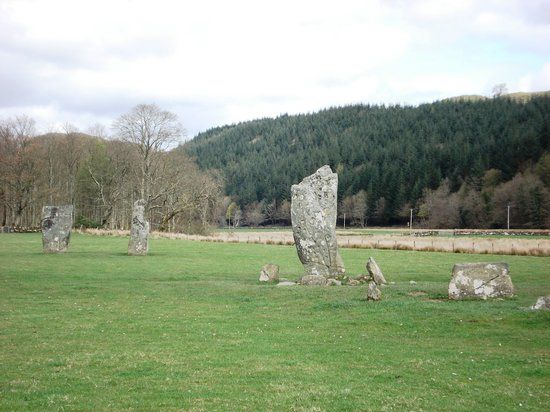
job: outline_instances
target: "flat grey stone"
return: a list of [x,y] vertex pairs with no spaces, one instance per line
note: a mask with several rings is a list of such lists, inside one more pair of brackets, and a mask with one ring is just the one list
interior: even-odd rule
[[279,278],[279,266],[274,264],[267,264],[262,267],[260,274],[259,281],[262,282],[266,282],[277,281]]
[[536,310],[550,310],[550,296],[543,296],[538,298],[536,302],[531,308],[531,309]]
[[500,262],[498,263],[473,263],[455,264],[453,268],[452,275],[448,290],[449,295],[449,299],[458,300],[469,298],[485,299],[489,298],[510,297],[514,295],[514,288],[510,277],[508,264]]
[[328,279],[323,276],[319,275],[305,275],[300,279],[299,283],[303,285],[318,285],[323,286],[327,284],[327,280]]
[[277,284],[277,286],[293,286],[297,284],[295,282],[287,281],[282,281]]

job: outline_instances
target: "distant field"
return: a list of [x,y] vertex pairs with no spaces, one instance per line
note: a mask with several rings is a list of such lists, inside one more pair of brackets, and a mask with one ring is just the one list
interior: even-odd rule
[[[359,228],[353,227],[349,228],[338,227],[337,230],[339,235],[345,236],[358,235],[374,236],[387,235],[397,235],[395,236],[410,235],[409,228]],[[550,236],[544,231],[533,230],[533,232],[540,232],[540,234],[527,235],[515,234],[510,235],[514,230],[507,231],[501,230],[495,230],[490,235],[482,233],[476,234],[469,234],[468,237],[495,238],[518,239],[550,239]],[[291,226],[285,227],[269,226],[267,227],[244,227],[230,228],[219,228],[215,232],[224,233],[238,233],[261,232],[292,232]],[[453,237],[454,230],[450,229],[414,229],[413,233],[432,232],[437,232],[437,237]]]
[[[438,231],[437,235],[423,236],[411,236],[402,230],[394,229],[353,229],[345,230],[337,229],[338,245],[343,248],[386,249],[447,252],[477,254],[525,255],[530,256],[550,256],[550,236],[545,235],[535,236],[515,236],[495,235],[491,236],[471,234],[467,236],[453,236],[451,231]],[[281,228],[277,230],[244,228],[239,230],[215,232],[208,236],[191,235],[170,233],[154,233],[155,237],[216,242],[251,243],[293,245],[294,241],[293,235],[290,229]],[[128,231],[104,231],[91,229],[86,232],[101,235],[113,234],[117,236],[128,235]],[[417,233],[431,234],[430,232],[422,231]]]
[[[40,234],[2,234],[0,244],[0,410],[102,410],[106,409],[261,410],[547,410],[550,400],[550,313],[527,310],[541,294],[550,294],[550,257],[473,255],[389,250],[345,249],[341,250],[349,274],[363,273],[366,260],[373,255],[392,284],[383,289],[383,301],[365,302],[365,287],[280,287],[257,283],[260,267],[269,261],[280,265],[283,278],[297,279],[302,272],[294,247],[259,244],[198,242],[164,239],[152,239],[149,257],[126,257],[127,238],[74,234],[68,254],[42,255]],[[470,261],[508,261],[518,297],[506,300],[450,302],[445,297],[453,263]]]

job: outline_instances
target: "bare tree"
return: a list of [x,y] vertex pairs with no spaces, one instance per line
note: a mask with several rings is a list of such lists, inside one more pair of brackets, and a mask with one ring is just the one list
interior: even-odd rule
[[365,190],[360,190],[359,192],[352,196],[352,201],[353,199],[352,206],[351,215],[354,224],[359,225],[364,228],[365,224],[365,219],[367,211],[367,194]]
[[152,187],[152,183],[155,179],[162,166],[161,154],[173,143],[179,140],[184,134],[184,130],[176,115],[168,111],[161,110],[156,104],[141,104],[136,106],[128,113],[122,115],[113,123],[113,128],[121,140],[134,144],[139,154],[139,165],[138,170],[140,185],[139,184],[140,197],[146,201],[146,211],[150,208],[152,202],[162,195]]
[[265,220],[269,221],[270,224],[273,224],[274,220],[275,220],[277,207],[276,199],[272,199],[272,201],[270,202],[264,201],[262,202],[264,206],[262,211],[265,216]]
[[231,227],[235,228],[239,226],[242,218],[242,212],[239,206],[235,202],[231,202],[226,212],[226,219],[228,222],[229,227]]
[[492,96],[495,98],[499,97],[507,93],[508,91],[506,84],[507,83],[499,83],[494,86],[492,90]]
[[[23,213],[31,203],[33,192],[36,188],[36,182],[40,175],[38,171],[40,159],[36,154],[37,147],[32,138],[35,132],[35,121],[29,117],[24,115],[0,122],[0,170],[1,196],[3,203],[3,224],[9,223],[17,226],[21,226]],[[11,222],[7,222],[9,213]]]
[[71,204],[75,204],[77,174],[82,156],[83,143],[78,128],[69,123],[65,123],[63,126],[64,135],[63,144],[58,147],[66,173],[65,179],[66,187],[66,200]]
[[96,202],[98,202],[102,209],[101,218],[101,226],[108,226],[112,229],[116,226],[115,206],[119,203],[124,193],[124,186],[127,182],[127,176],[131,159],[129,156],[127,148],[128,144],[117,140],[111,141],[107,141],[99,140],[96,144],[88,146],[83,163],[84,167],[93,184],[94,190],[92,192]]
[[344,222],[344,226],[346,226],[346,221],[350,220],[352,216],[353,205],[353,201],[352,196],[345,196],[340,202],[338,206],[338,215],[342,218]]
[[179,227],[189,233],[207,233],[209,222],[215,219],[215,211],[220,200],[223,186],[220,178],[213,173],[201,172],[193,161],[183,151],[175,150],[164,155],[164,162],[167,166],[164,174],[166,178],[156,184],[166,186],[159,206],[160,218],[159,230],[170,230],[170,227],[175,228],[177,223],[180,223]]
[[448,179],[444,179],[440,185],[436,190],[425,189],[419,209],[418,217],[422,219],[424,226],[431,228],[455,228],[459,226],[460,222],[459,199],[457,193],[451,193],[450,188],[450,183]]
[[248,224],[248,225],[253,226],[257,226],[264,222],[266,216],[263,211],[264,207],[264,202],[256,202],[249,203],[245,208],[244,213],[244,218]]
[[367,193],[363,190],[361,190],[354,195],[344,197],[341,201],[338,206],[338,211],[339,217],[346,220],[344,224],[348,221],[350,221],[352,225],[359,225],[364,228],[365,224],[365,221],[367,209]]
[[494,193],[492,200],[493,206],[493,224],[498,226],[505,227],[507,219],[507,206],[510,205],[510,219],[512,227],[546,227],[550,222],[550,192],[544,185],[539,177],[530,172],[523,173],[519,172],[514,176],[512,180],[505,182],[496,187]]
[[279,203],[279,204],[277,208],[276,219],[280,222],[284,223],[285,224],[289,224],[291,220],[291,216],[290,212],[291,208],[291,202],[286,199]]
[[95,123],[91,125],[87,128],[87,133],[92,136],[97,137],[104,139],[106,139],[109,137],[107,129],[103,124],[99,123]]

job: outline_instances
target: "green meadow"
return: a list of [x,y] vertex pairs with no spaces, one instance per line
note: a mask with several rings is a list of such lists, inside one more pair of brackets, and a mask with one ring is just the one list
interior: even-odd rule
[[[196,242],[164,239],[151,240],[149,257],[126,256],[127,239],[74,234],[68,254],[43,255],[40,234],[2,234],[0,238],[0,410],[98,410],[115,409],[252,410],[332,411],[337,410],[546,410],[550,404],[550,312],[528,310],[539,295],[550,294],[550,257],[476,255],[386,250],[342,249],[342,253],[349,275],[360,275],[369,256],[375,257],[390,284],[382,289],[383,299],[378,302],[365,301],[366,287],[275,286],[258,283],[260,267],[269,262],[280,264],[281,276],[295,281],[301,274],[301,266],[293,246]],[[445,299],[453,263],[472,261],[508,261],[518,297],[505,300],[453,302]]]

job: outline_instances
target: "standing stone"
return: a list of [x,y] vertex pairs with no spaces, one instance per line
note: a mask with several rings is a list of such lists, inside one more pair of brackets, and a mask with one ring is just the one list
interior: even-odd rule
[[262,282],[267,282],[278,281],[279,279],[279,266],[275,264],[267,264],[262,267],[260,274],[259,281]]
[[372,281],[370,281],[368,285],[367,292],[367,300],[372,300],[377,301],[381,299],[381,292],[378,288],[376,282]]
[[57,253],[67,251],[70,239],[71,230],[73,223],[73,205],[66,205],[62,206],[44,206],[42,210],[42,222],[41,220],[42,235],[43,251],[46,253]]
[[128,255],[146,255],[148,251],[149,222],[146,221],[144,216],[145,210],[145,201],[141,199],[135,202],[133,206],[132,221],[129,245],[128,246]]
[[539,310],[543,309],[546,310],[550,310],[550,296],[543,296],[538,298],[536,302],[531,308],[531,309],[535,310]]
[[448,290],[449,295],[449,299],[459,300],[467,298],[473,298],[484,299],[498,297],[511,297],[514,293],[514,288],[510,277],[508,264],[504,263],[466,263],[462,264],[455,264],[453,268],[452,275]]
[[[344,264],[338,252],[336,235],[337,199],[337,191],[338,179],[337,174],[332,172],[329,166],[325,165],[311,175],[303,179],[302,183],[291,186],[291,218],[295,243],[299,257],[304,267],[305,276],[335,277],[345,272]],[[319,284],[319,280],[314,278],[315,284]]]
[[385,284],[387,283],[380,268],[372,257],[370,257],[366,265],[366,268],[368,272],[376,284],[379,285]]

